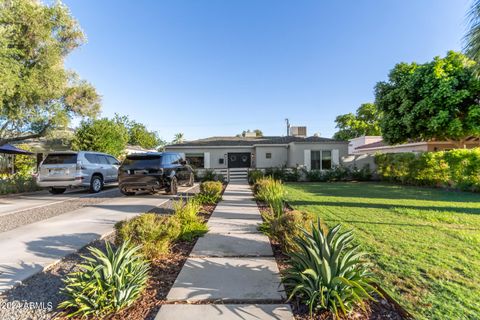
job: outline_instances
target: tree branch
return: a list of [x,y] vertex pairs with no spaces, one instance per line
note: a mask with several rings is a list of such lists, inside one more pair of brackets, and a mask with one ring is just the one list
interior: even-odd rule
[[38,138],[44,136],[51,124],[50,121],[39,131],[40,132],[19,136],[15,137],[15,136],[10,137],[0,138],[0,146],[13,141],[23,141],[25,140]]

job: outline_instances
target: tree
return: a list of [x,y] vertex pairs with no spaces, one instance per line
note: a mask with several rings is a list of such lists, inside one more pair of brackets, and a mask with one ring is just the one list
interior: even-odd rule
[[85,150],[103,152],[117,156],[121,155],[124,151],[128,141],[128,131],[124,124],[115,119],[101,118],[103,119],[87,120],[82,121],[78,129],[76,130],[74,138],[72,142],[72,150]]
[[177,135],[176,133],[172,142],[172,144],[179,144],[184,143],[185,139],[184,138],[184,134],[182,133],[177,133]]
[[114,119],[118,122],[123,124],[126,128],[128,132],[128,144],[133,145],[137,145],[147,149],[152,149],[162,145],[162,141],[159,137],[157,132],[148,130],[145,125],[129,119],[127,116],[121,116],[116,114]]
[[75,116],[88,117],[95,116],[100,110],[100,97],[92,85],[80,79],[75,73],[64,68],[64,59],[72,51],[84,42],[84,36],[78,24],[72,17],[67,7],[59,2],[47,6],[36,0],[0,0],[0,145],[12,141],[18,141],[43,136],[52,128],[64,126]]
[[479,103],[480,91],[480,81],[475,75],[475,62],[460,53],[449,51],[445,58],[436,57],[430,62],[424,64],[408,63],[397,64],[389,75],[388,81],[377,83],[375,90],[376,104],[383,114],[381,125],[383,137],[386,141],[393,144],[411,141],[447,140],[459,147],[465,147],[465,143],[468,139],[480,137],[480,107]]
[[480,63],[480,0],[474,0],[471,6],[470,10],[468,14],[469,24],[469,29],[466,34],[464,38],[465,43],[464,48],[465,54],[478,63]]
[[237,134],[237,137],[245,137],[247,133],[253,133],[251,132],[255,133],[256,138],[257,137],[263,137],[263,133],[260,129],[256,129],[252,131],[249,129],[245,131],[245,129],[241,134]]
[[381,113],[378,110],[375,104],[371,103],[364,103],[357,109],[356,114],[350,113],[337,116],[335,120],[336,126],[339,130],[334,135],[334,139],[343,140],[349,140],[364,135],[381,135],[380,124]]

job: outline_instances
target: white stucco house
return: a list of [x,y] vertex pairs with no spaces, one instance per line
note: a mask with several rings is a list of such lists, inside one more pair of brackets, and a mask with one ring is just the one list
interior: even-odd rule
[[257,168],[261,169],[266,168],[279,167],[294,168],[303,167],[308,170],[313,169],[326,170],[340,164],[342,158],[348,154],[348,141],[342,141],[314,136],[309,137],[297,136],[277,136],[255,137],[248,136],[244,137],[214,137],[165,146],[166,151],[182,153],[192,166],[198,169]]

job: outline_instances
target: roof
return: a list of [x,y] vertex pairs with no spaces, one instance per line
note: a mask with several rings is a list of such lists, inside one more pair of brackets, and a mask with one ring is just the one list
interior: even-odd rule
[[360,146],[355,148],[356,149],[363,149],[376,148],[380,147],[389,146],[382,140],[379,141],[363,145]]
[[32,155],[33,153],[16,147],[12,145],[8,144],[3,144],[5,145],[0,146],[0,153],[11,154],[17,154],[28,155]]
[[228,136],[224,137],[213,137],[190,141],[184,143],[168,145],[167,147],[199,147],[222,146],[251,146],[265,144],[288,144],[293,142],[300,143],[348,143],[348,141],[338,140],[327,138],[313,136],[311,137],[279,136],[253,137],[235,137]]

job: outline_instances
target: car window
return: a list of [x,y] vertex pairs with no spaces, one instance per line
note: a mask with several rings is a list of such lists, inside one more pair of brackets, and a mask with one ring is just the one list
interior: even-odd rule
[[162,160],[163,156],[158,155],[146,155],[144,156],[140,155],[132,156],[134,155],[130,156],[127,156],[122,165],[133,167],[143,167],[141,168],[150,167],[158,167]]
[[77,154],[50,154],[44,159],[43,164],[76,164],[77,160]]
[[109,164],[109,162],[106,156],[104,155],[102,155],[98,154],[97,157],[99,161],[98,163],[103,164]]
[[181,164],[181,157],[178,155],[173,155],[173,160],[174,158],[173,164]]
[[109,163],[109,164],[114,165],[118,165],[119,163],[119,161],[115,158],[112,156],[106,156]]
[[162,160],[162,164],[167,165],[168,165],[172,164],[173,160],[172,155],[168,154],[166,155],[164,155]]
[[86,155],[85,153],[85,157],[89,162],[94,164],[99,163],[99,160],[96,154],[87,153]]

